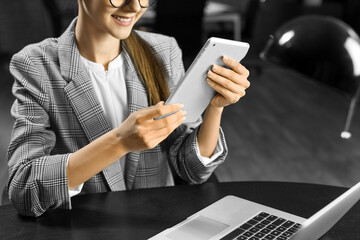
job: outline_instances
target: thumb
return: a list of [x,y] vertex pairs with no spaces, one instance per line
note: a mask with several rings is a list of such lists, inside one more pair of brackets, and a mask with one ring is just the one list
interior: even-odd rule
[[154,106],[163,106],[164,105],[164,101],[161,101],[159,102]]

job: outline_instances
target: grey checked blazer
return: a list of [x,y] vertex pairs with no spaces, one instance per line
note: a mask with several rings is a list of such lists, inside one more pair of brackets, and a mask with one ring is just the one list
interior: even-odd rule
[[[66,162],[69,154],[76,151],[107,132],[111,130],[84,66],[82,64],[75,39],[76,18],[61,37],[47,39],[39,43],[30,45],[13,56],[10,65],[10,71],[14,78],[13,93],[16,99],[11,110],[15,121],[8,153],[9,179],[7,188],[10,199],[21,215],[39,216],[49,209],[62,208],[72,208],[67,185]],[[84,183],[82,193],[88,193],[165,186],[168,177],[174,174],[191,183],[200,183],[206,180],[218,165],[224,161],[227,151],[225,140],[221,130],[220,139],[225,150],[216,160],[206,167],[199,161],[195,151],[196,135],[201,120],[192,124],[183,124],[172,133],[168,138],[155,148],[139,152],[133,152],[126,155],[126,167],[122,170],[118,160],[114,163]],[[184,73],[180,50],[175,40],[166,36],[138,31],[139,35],[150,44],[158,57],[163,63],[171,91]],[[146,90],[135,69],[129,55],[125,52],[126,71],[125,75],[130,113],[149,106]]]

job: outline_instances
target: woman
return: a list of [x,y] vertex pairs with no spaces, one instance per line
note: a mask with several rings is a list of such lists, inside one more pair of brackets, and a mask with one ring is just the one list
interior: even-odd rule
[[[184,73],[181,52],[174,39],[166,36],[132,30],[134,25],[154,0],[78,0],[78,16],[59,39],[53,38],[28,46],[12,57],[10,70],[15,80],[13,92],[16,99],[12,108],[15,123],[8,153],[9,176],[8,191],[10,199],[21,215],[39,216],[51,208],[71,208],[71,197],[80,193],[100,192],[173,185],[176,176],[190,183],[200,183],[205,181],[219,164],[223,162],[227,153],[226,144],[220,126],[221,115],[224,107],[238,101],[245,93],[245,89],[249,86],[247,70],[236,61],[226,57],[222,60],[231,69],[215,66],[209,71],[207,81],[218,93],[207,107],[203,120],[190,124],[182,124],[186,117],[181,104],[165,106],[163,102]],[[158,120],[153,118],[175,111],[179,112]]]

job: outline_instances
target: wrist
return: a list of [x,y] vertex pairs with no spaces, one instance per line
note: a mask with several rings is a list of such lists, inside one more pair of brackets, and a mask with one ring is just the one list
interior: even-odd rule
[[113,132],[114,142],[115,148],[118,149],[118,154],[121,156],[123,156],[132,151],[127,148],[125,140],[123,136],[117,128],[112,131]]
[[207,122],[208,121],[214,122],[218,122],[219,125],[221,120],[222,114],[224,107],[219,107],[213,106],[210,104],[206,109],[205,113],[203,117],[203,121]]
[[222,107],[216,106],[210,103],[207,108],[206,110],[207,112],[211,112],[216,114],[220,114],[221,115],[224,109],[224,107]]

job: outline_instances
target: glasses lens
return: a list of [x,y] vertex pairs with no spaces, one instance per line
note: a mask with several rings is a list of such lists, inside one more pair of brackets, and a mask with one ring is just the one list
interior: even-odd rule
[[122,6],[125,2],[125,0],[110,0],[110,2],[111,2],[113,6],[118,7]]
[[[132,0],[128,1],[130,0],[110,0],[110,1],[114,7],[121,7],[130,2]],[[141,6],[142,7],[146,8],[151,6],[157,1],[155,0],[138,0]]]
[[157,0],[139,0],[141,6],[144,7],[149,7],[153,5],[156,1]]

